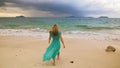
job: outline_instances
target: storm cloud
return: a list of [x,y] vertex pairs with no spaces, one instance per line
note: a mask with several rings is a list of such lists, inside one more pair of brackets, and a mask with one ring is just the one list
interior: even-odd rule
[[49,12],[55,14],[65,14],[79,16],[83,16],[82,10],[79,10],[75,7],[69,4],[58,3],[54,2],[55,3],[51,2],[26,2],[17,0],[13,0],[9,1],[10,0],[4,0],[6,1],[2,1],[0,5],[1,6],[5,6],[6,4],[4,3],[12,3],[16,5],[12,6],[13,7],[19,7],[25,10],[33,9],[39,11],[44,11]]
[[[104,5],[97,3],[99,2],[94,1],[88,2],[88,0],[83,1],[79,0],[72,1],[72,0],[71,1],[67,0],[66,1],[62,0],[56,0],[58,1],[54,0],[33,0],[35,1],[31,0],[0,0],[0,8],[3,7],[5,8],[6,7],[12,8],[17,7],[21,9],[23,10],[21,11],[27,11],[29,12],[30,10],[34,10],[34,12],[31,11],[30,14],[34,14],[30,16],[33,16],[38,14],[40,13],[38,12],[43,12],[52,14],[57,16],[58,15],[74,16],[78,16],[80,17],[92,15],[98,15],[102,14],[100,15],[109,14],[113,12],[114,11],[110,11],[114,9],[106,9],[106,7],[104,7]],[[9,3],[11,4],[13,5],[9,5]],[[10,11],[12,11],[11,9]],[[37,11],[38,13],[36,13]]]

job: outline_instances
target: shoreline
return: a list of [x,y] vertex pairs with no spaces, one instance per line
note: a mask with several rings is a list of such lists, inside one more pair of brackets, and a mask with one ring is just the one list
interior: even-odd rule
[[[65,43],[66,47],[64,50],[62,44],[61,45],[61,53],[60,60],[57,60],[56,66],[54,67],[61,68],[67,68],[65,67],[74,68],[78,68],[76,67],[85,68],[120,68],[120,64],[119,66],[120,60],[120,42],[115,40],[114,41],[108,40],[102,40],[90,39],[86,39],[68,38],[64,38]],[[49,68],[47,67],[52,68],[55,66],[52,66],[52,61],[48,62],[42,62],[42,57],[45,51],[49,44],[48,43],[48,39],[44,39],[28,36],[0,36],[0,55],[1,53],[0,60],[0,68]],[[116,52],[105,52],[106,47],[110,45],[113,46],[116,48]],[[70,61],[74,61],[74,63],[70,63]]]
[[[115,30],[114,32],[114,30],[110,30],[109,32],[109,30],[91,31],[87,30],[89,31],[83,30],[84,31],[80,30],[77,30],[73,31],[66,31],[62,32],[63,36],[66,38],[75,38],[82,39],[80,38],[85,39],[94,39],[109,40],[119,40],[120,42],[120,34],[119,36],[120,32],[119,30]],[[33,29],[32,28],[30,29],[0,29],[0,36],[29,36],[36,37],[44,39],[48,39],[47,38],[49,35],[49,31],[44,29],[37,28]]]

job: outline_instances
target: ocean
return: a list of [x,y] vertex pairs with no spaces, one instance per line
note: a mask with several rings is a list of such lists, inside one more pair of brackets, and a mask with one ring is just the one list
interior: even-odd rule
[[0,21],[0,36],[32,36],[44,39],[47,39],[49,35],[49,29],[50,29],[52,25],[57,24],[59,25],[60,31],[61,31],[63,36],[69,38],[79,38],[96,39],[111,39],[120,40],[120,18],[47,18],[33,17],[17,18],[12,17],[10,18],[2,18],[1,16]]

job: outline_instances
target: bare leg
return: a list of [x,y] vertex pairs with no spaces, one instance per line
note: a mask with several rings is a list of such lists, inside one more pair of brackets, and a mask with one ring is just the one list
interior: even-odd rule
[[57,56],[58,61],[60,56],[60,51]]
[[55,57],[53,60],[53,64],[55,67]]

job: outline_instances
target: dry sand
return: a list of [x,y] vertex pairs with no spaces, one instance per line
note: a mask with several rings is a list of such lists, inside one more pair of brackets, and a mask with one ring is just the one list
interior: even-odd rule
[[[66,38],[64,39],[66,46],[66,47],[64,50],[61,44],[61,51],[60,55],[61,55],[59,60],[57,60],[56,66],[53,66],[52,64],[52,60],[49,62],[42,62],[42,57],[46,49],[49,44],[48,45],[48,40],[43,40],[39,38],[32,37],[18,36],[0,36],[0,68],[120,68],[120,41],[104,40],[98,40],[84,39],[80,39]],[[116,48],[116,52],[105,52],[105,50],[108,45],[114,46]],[[74,63],[70,63],[70,61],[74,61]]]

